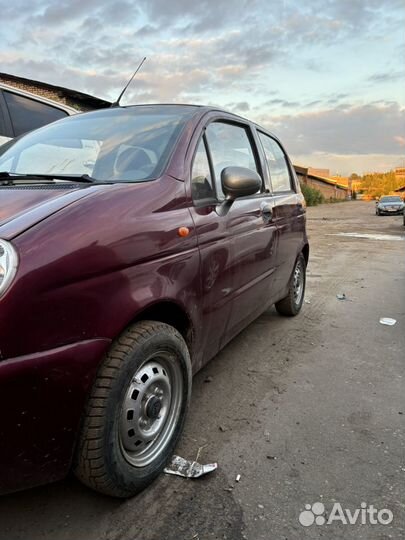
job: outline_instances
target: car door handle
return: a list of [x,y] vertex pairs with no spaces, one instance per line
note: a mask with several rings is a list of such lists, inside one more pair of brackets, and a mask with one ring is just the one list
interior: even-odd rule
[[264,222],[265,221],[267,223],[271,221],[273,217],[273,213],[271,205],[267,203],[261,203],[260,207],[260,211]]

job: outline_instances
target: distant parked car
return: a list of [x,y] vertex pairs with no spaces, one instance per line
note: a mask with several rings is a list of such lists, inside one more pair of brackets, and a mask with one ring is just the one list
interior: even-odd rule
[[72,116],[34,131],[0,149],[0,406],[0,491],[5,492],[61,479],[71,468],[86,485],[106,494],[127,498],[146,486],[165,466],[179,438],[190,401],[192,376],[236,335],[273,304],[282,316],[297,316],[303,304],[309,248],[305,224],[305,204],[295,172],[279,139],[258,125],[233,114],[210,107],[170,105],[147,105],[107,109]]
[[383,196],[377,201],[376,206],[376,215],[401,215],[404,211],[405,205],[403,201],[400,196]]
[[54,121],[77,113],[78,111],[73,108],[54,101],[8,85],[0,82],[0,146],[11,139],[43,126]]

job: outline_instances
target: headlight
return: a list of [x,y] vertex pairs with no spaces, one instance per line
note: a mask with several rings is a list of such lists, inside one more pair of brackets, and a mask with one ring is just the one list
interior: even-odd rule
[[15,275],[17,268],[18,263],[18,259],[17,254],[14,248],[10,243],[0,239],[0,297],[3,295],[11,283]]

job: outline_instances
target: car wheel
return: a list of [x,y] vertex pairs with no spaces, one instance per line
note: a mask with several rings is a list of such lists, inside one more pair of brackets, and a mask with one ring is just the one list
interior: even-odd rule
[[284,298],[276,303],[275,306],[278,313],[284,316],[295,316],[300,312],[304,299],[306,280],[306,263],[302,252],[297,259],[290,279],[289,286],[288,295]]
[[145,321],[133,325],[115,342],[100,368],[93,385],[82,423],[74,464],[74,472],[83,483],[101,493],[118,497],[130,497],[146,487],[163,469],[173,452],[182,430],[190,399],[191,389],[191,363],[187,346],[181,335],[173,327],[159,322]]

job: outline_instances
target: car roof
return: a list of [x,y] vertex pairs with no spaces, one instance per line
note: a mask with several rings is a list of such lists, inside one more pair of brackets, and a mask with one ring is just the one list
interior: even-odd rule
[[219,106],[198,104],[178,103],[148,103],[144,104],[132,104],[120,106],[118,107],[124,109],[130,108],[153,107],[167,107],[190,108],[194,108],[196,112],[200,113],[201,117],[210,112],[216,112],[224,114],[233,117],[236,121],[240,121],[249,123],[254,126],[261,131],[269,134],[273,137],[277,138],[271,131],[252,120],[232,112],[223,108]]
[[[115,105],[110,108],[102,108],[90,111],[76,111],[80,117],[82,114],[89,115],[105,114],[109,110],[113,111],[118,109],[123,110],[149,108],[166,108],[179,109],[185,111],[188,109],[192,111],[191,112],[189,119],[197,117],[202,118],[209,113],[216,113],[223,114],[237,122],[241,122],[249,124],[255,127],[259,130],[271,136],[280,142],[277,136],[268,129],[245,117],[236,114],[218,106],[198,104],[180,103],[145,103],[143,104]],[[194,109],[194,115],[192,112]]]
[[223,108],[218,106],[198,104],[180,103],[149,103],[145,104],[135,104],[120,106],[122,108],[150,107],[169,107],[190,108],[194,108],[202,113],[211,112],[219,112],[239,118],[245,121],[251,122],[251,121],[227,110]]

